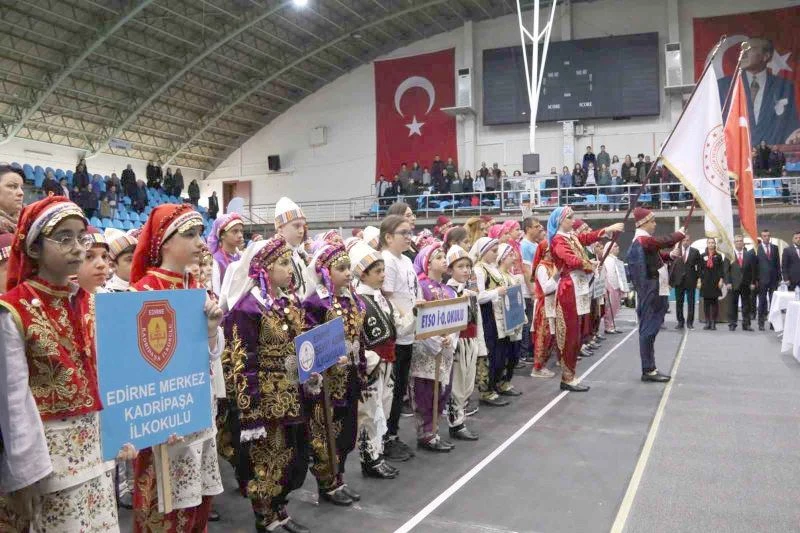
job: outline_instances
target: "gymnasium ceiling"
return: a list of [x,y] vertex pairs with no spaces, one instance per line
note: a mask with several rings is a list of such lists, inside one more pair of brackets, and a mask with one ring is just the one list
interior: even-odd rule
[[302,9],[288,0],[0,0],[0,141],[16,137],[70,146],[95,154],[101,152],[211,171],[252,135],[302,99],[351,70],[403,45],[457,28],[467,20],[480,21],[516,12],[516,0],[312,0]]

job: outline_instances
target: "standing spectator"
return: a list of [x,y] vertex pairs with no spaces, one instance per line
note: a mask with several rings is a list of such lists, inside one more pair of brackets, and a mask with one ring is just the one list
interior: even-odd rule
[[701,283],[700,290],[704,303],[704,312],[706,321],[705,330],[716,330],[716,323],[718,319],[719,309],[719,300],[722,296],[722,288],[725,269],[724,258],[716,251],[716,240],[708,237],[706,253],[701,257]]
[[184,188],[184,180],[183,178],[181,168],[177,168],[173,178],[174,182],[172,193],[173,196],[180,199]]
[[471,173],[468,169],[464,174],[463,183],[463,191],[466,193],[470,193],[474,192],[474,181]]
[[[691,239],[688,232],[683,239],[670,254],[673,260],[670,266],[670,285],[675,289],[677,322],[676,329],[683,329],[685,325],[690,331],[693,327],[695,308],[695,293],[701,269],[699,251],[691,247]],[[687,301],[687,312],[685,321],[683,307],[684,301]]]
[[122,187],[126,195],[132,199],[133,193],[135,193],[136,183],[136,176],[131,164],[128,164],[126,168],[122,173],[122,180],[121,178]]
[[200,191],[199,186],[195,178],[190,183],[188,189],[188,193],[191,203],[196,207],[198,206],[199,202],[200,195]]
[[147,163],[146,171],[147,187],[156,189],[160,187],[160,177],[156,165],[154,165],[152,160]]
[[147,195],[145,186],[145,182],[142,180],[137,180],[137,187],[135,191],[132,200],[132,205],[135,211],[141,214],[144,210],[147,204]]
[[617,169],[612,169],[609,184],[611,186],[609,189],[609,199],[612,212],[613,211],[618,211],[622,202],[623,189],[624,181],[621,176],[618,175]]
[[[628,177],[627,182],[629,184],[640,183],[639,179],[638,174],[637,168],[635,166],[630,168],[630,173]],[[631,192],[631,188],[629,187],[628,186],[628,190],[629,194]]]
[[93,189],[91,189],[85,193],[84,198],[84,205],[83,207],[86,214],[87,218],[91,218],[97,214],[99,209],[99,205],[100,195]]
[[403,162],[401,165],[401,168],[398,174],[398,180],[400,188],[403,194],[409,194],[411,190],[410,182],[411,180],[411,173],[408,168],[407,163]]
[[411,179],[418,185],[423,185],[423,171],[418,162],[416,161],[412,164],[411,175]]
[[769,169],[769,162],[771,151],[765,140],[761,140],[759,145],[757,149],[757,155],[759,162],[759,168],[765,170]]
[[609,170],[610,172],[616,169],[619,176],[622,176],[622,164],[619,160],[618,156],[614,155],[612,158],[611,164],[609,166]]
[[639,153],[637,157],[638,160],[635,165],[637,179],[637,183],[644,183],[645,178],[649,169],[646,163],[644,154]]
[[778,247],[770,242],[771,236],[769,229],[761,230],[761,243],[758,247],[757,253],[758,267],[758,323],[759,331],[765,331],[765,323],[772,297],[773,292],[777,289],[780,277],[780,260]]
[[92,178],[91,185],[91,190],[96,196],[99,200],[103,192],[105,192],[105,183],[103,179],[99,174],[95,174]]
[[568,167],[564,166],[560,175],[558,179],[558,186],[560,190],[560,194],[559,205],[564,206],[568,204],[569,191],[572,187],[573,183],[572,179],[572,175]]
[[90,186],[90,179],[83,160],[81,160],[76,167],[76,169],[73,175],[73,184],[81,191],[87,191]]
[[[463,187],[463,183],[458,173],[459,172],[454,172],[450,181],[449,188],[449,192],[454,194],[463,193],[464,191]],[[454,197],[454,201],[459,201],[463,198],[459,196],[460,197]],[[448,177],[450,177],[450,174],[448,170]]]
[[120,198],[119,194],[116,187],[112,184],[108,189],[106,193],[104,193],[103,197],[107,198],[112,211],[116,211],[118,209],[118,205]]
[[762,166],[762,162],[759,156],[757,147],[753,147],[751,151],[752,166],[753,170],[753,174],[755,178],[763,177],[768,169],[768,166]]
[[756,265],[756,258],[753,252],[745,249],[744,240],[742,234],[736,234],[734,238],[734,256],[727,266],[726,279],[726,284],[731,293],[728,322],[729,330],[734,331],[737,326],[737,319],[739,303],[741,300],[742,318],[742,330],[747,331],[753,331],[750,326],[751,318],[751,291],[755,289]]
[[576,163],[572,173],[572,187],[575,189],[582,189],[586,181],[586,174],[583,167],[580,163]]
[[430,186],[432,181],[431,173],[427,167],[426,166],[423,170],[422,175],[422,185],[426,188]]
[[448,174],[451,178],[455,176],[455,175],[458,171],[457,165],[453,161],[452,157],[448,157],[447,162],[445,168],[447,170]]
[[445,166],[444,162],[441,160],[439,155],[435,155],[434,160],[431,166],[431,177],[435,192],[440,192],[443,190],[443,186]]
[[633,163],[630,155],[626,155],[624,161],[621,166],[620,176],[624,179],[626,183],[629,183],[631,179],[631,176],[635,175],[635,171],[632,175],[631,168],[635,168],[635,164]]
[[783,280],[788,284],[790,292],[800,285],[800,231],[793,233],[792,244],[783,250],[782,265],[782,270]]
[[602,164],[598,173],[597,178],[597,184],[599,187],[599,194],[609,194],[609,188],[608,188],[611,184],[611,175],[607,164]]
[[59,195],[61,187],[55,178],[53,171],[49,170],[46,174],[45,180],[42,185],[42,189],[46,196],[49,195]]
[[[492,170],[490,170],[485,178],[485,184],[487,192],[492,192],[497,190],[499,185],[499,171],[495,172],[493,168]],[[490,195],[486,197],[493,200],[495,197],[494,195]],[[495,162],[495,169],[497,165]]]
[[21,171],[5,164],[0,164],[0,234],[5,233],[14,233],[16,232],[19,215],[23,207],[24,195],[23,185],[24,181],[24,175]]
[[216,191],[213,191],[210,197],[208,197],[208,211],[210,219],[215,220],[219,211],[219,205]]
[[586,146],[586,152],[583,156],[582,165],[584,172],[588,172],[588,169],[590,162],[593,166],[597,164],[595,155],[592,150],[592,146]]
[[584,186],[587,190],[585,191],[589,194],[597,194],[597,187],[596,189],[597,182],[595,168],[594,163],[589,163],[588,167],[586,171],[586,176]]
[[111,206],[107,195],[104,195],[99,204],[99,217],[102,219],[111,219],[113,216],[113,211]]
[[62,178],[59,182],[59,192],[55,194],[66,197],[64,198],[71,198],[71,192],[69,188],[68,183],[66,178]]
[[110,178],[109,185],[113,185],[117,189],[115,190],[120,191],[122,190],[120,178],[115,174],[117,173],[112,173]]
[[611,160],[610,156],[606,150],[605,145],[601,145],[600,150],[596,157],[596,166],[601,169],[604,164],[608,169],[611,164]]
[[786,164],[786,158],[783,152],[775,145],[769,155],[768,160],[768,167],[767,167],[769,174],[776,177],[781,176],[781,173]]
[[121,184],[124,194],[133,200],[133,196],[135,195],[137,186],[136,185],[136,181],[135,174],[132,169],[130,165],[122,172]]
[[385,175],[380,174],[378,180],[376,184],[376,197],[380,200],[385,194],[390,185],[386,179]]
[[486,184],[485,179],[479,172],[474,180],[473,189],[475,193],[482,193],[486,191]]
[[485,161],[481,163],[481,167],[476,173],[476,175],[485,179],[487,178],[490,172]]
[[175,185],[173,174],[171,167],[168,167],[162,181],[162,189],[166,194],[171,195],[174,188],[174,183]]

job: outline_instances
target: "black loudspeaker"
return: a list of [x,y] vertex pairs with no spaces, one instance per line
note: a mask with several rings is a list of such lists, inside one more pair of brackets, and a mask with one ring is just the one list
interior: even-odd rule
[[280,159],[279,155],[268,155],[268,169],[271,171],[279,171],[281,168],[280,163]]
[[523,154],[523,173],[530,174],[534,174],[540,171],[540,159],[539,154],[535,153],[531,153],[529,154]]

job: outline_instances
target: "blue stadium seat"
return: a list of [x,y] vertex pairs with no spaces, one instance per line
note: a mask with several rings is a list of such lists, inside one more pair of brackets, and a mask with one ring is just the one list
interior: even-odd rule
[[132,203],[131,198],[127,196],[125,196],[122,198],[122,202],[125,206],[130,207]]
[[145,219],[151,213],[152,209],[153,208],[149,205],[147,205],[144,209],[143,214],[145,215]]
[[37,188],[41,188],[45,179],[45,175],[44,172],[40,170],[41,171],[35,171],[34,176],[34,186]]
[[606,194],[599,194],[598,197],[598,204],[601,205],[608,205],[609,203],[608,195]]
[[124,230],[129,230],[133,229],[133,225],[132,224],[129,220],[126,220],[122,222],[122,226]]
[[102,226],[105,228],[109,227],[113,227],[112,224],[112,220],[109,218],[103,218],[102,221]]
[[18,169],[22,169],[22,166],[17,162],[12,162],[11,165],[12,168]]
[[138,229],[142,227],[143,223],[140,221],[137,221],[133,222],[133,227],[136,229]]
[[597,203],[597,199],[595,195],[593,194],[588,194],[585,196],[584,203],[586,205],[594,205]]
[[754,191],[754,198],[762,198],[763,196],[763,190],[760,188],[755,188]]
[[115,218],[121,221],[125,221],[130,219],[127,211],[123,209],[118,209],[116,213],[116,217]]
[[764,197],[768,197],[772,198],[780,196],[780,195],[777,189],[773,187],[768,188],[763,190],[764,194]]
[[650,193],[642,193],[639,197],[638,199],[639,203],[647,203],[652,201],[652,194]]
[[89,219],[90,226],[91,225],[98,228],[103,226],[103,225],[100,219],[95,216],[94,216]]
[[35,179],[34,173],[30,165],[25,165],[23,168],[23,172],[25,181],[29,183],[33,183]]
[[55,174],[56,178],[59,180],[60,180],[66,177],[64,170],[59,168],[60,169],[56,169]]
[[36,174],[37,173],[39,172],[44,173],[44,170],[41,166],[37,165],[33,168],[33,170]]
[[55,175],[55,171],[51,166],[50,168],[49,166],[45,168],[45,174],[50,173],[48,172],[53,172]]

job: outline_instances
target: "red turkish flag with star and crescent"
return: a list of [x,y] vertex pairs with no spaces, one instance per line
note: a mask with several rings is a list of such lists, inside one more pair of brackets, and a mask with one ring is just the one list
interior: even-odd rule
[[731,98],[730,107],[724,129],[728,172],[733,178],[735,182],[735,190],[741,227],[755,243],[758,235],[757,228],[751,152],[751,145],[748,113],[747,98],[742,81],[741,75],[736,74]]
[[455,106],[455,49],[448,50],[402,58],[374,62],[375,77],[377,150],[376,178],[383,173],[390,181],[405,161],[410,170],[413,162],[417,160],[422,168],[429,167],[437,154],[445,162],[449,156],[457,162],[456,118],[440,110]]

